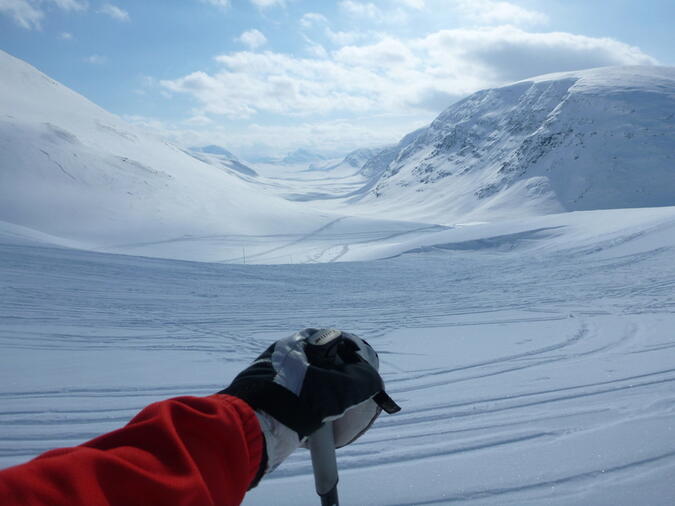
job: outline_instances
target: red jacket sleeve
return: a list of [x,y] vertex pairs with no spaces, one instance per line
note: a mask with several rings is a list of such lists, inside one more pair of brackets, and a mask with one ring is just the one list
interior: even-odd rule
[[124,427],[76,447],[52,450],[25,464],[0,471],[0,502],[3,506],[66,505],[71,506],[196,505],[240,505],[246,491],[256,478],[263,458],[264,441],[255,412],[240,399],[224,395],[204,397],[180,397],[149,405]]

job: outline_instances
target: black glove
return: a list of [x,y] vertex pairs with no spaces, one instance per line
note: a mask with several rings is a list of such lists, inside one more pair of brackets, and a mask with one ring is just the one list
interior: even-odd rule
[[[257,411],[265,434],[270,463],[267,472],[271,471],[307,437],[325,422],[333,420],[336,446],[340,447],[353,441],[369,428],[382,409],[390,413],[401,410],[385,392],[383,382],[378,372],[379,362],[376,352],[365,341],[354,335],[331,329],[305,329],[290,337],[277,341],[235,378],[230,386],[220,392],[241,398]],[[317,337],[321,339],[327,337],[330,342],[327,346],[316,345]],[[294,438],[290,438],[287,427],[298,435]],[[285,427],[279,427],[277,421]]]

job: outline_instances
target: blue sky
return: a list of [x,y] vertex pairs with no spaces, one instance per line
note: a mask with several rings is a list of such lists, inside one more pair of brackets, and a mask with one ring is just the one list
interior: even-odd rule
[[91,0],[0,0],[0,48],[26,61],[110,111],[188,145],[220,144],[245,157],[281,154],[300,147],[335,155],[355,148],[395,142],[402,135],[432,120],[446,106],[475,90],[549,72],[622,64],[675,64],[675,37],[672,22],[675,17],[675,1],[585,0],[372,0],[368,1],[236,0],[144,0],[107,2]]

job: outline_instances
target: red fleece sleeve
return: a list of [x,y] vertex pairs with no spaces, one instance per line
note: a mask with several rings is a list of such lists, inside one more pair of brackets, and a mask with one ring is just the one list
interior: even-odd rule
[[25,464],[0,471],[0,503],[4,506],[63,505],[73,506],[196,505],[236,505],[241,503],[245,493],[256,477],[263,457],[264,441],[255,412],[240,399],[225,395],[214,395],[206,398],[180,397],[156,403],[145,408],[126,426],[76,447],[52,450]]

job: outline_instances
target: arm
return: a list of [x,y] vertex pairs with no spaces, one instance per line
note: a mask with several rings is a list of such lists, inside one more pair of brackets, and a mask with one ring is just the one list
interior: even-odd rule
[[328,422],[333,423],[335,447],[340,447],[352,442],[367,430],[382,410],[392,413],[400,409],[384,391],[384,384],[378,372],[377,354],[367,343],[354,335],[337,331],[341,337],[336,352],[340,360],[325,366],[314,363],[308,339],[321,330],[305,329],[289,337],[277,341],[236,377],[230,386],[218,394],[207,397],[180,397],[153,404],[144,409],[126,426],[77,447],[50,451],[25,464],[0,471],[0,501],[3,506],[143,506],[151,505],[224,506],[240,504],[246,491],[256,485],[263,474],[271,472],[315,431]]
[[227,395],[214,395],[206,398],[181,397],[156,403],[145,408],[126,426],[76,447],[52,450],[27,463],[0,472],[0,496],[5,506],[63,505],[76,506],[122,506],[158,504],[165,505],[240,505],[246,491],[259,479],[263,467],[264,439],[255,413],[244,401]]

